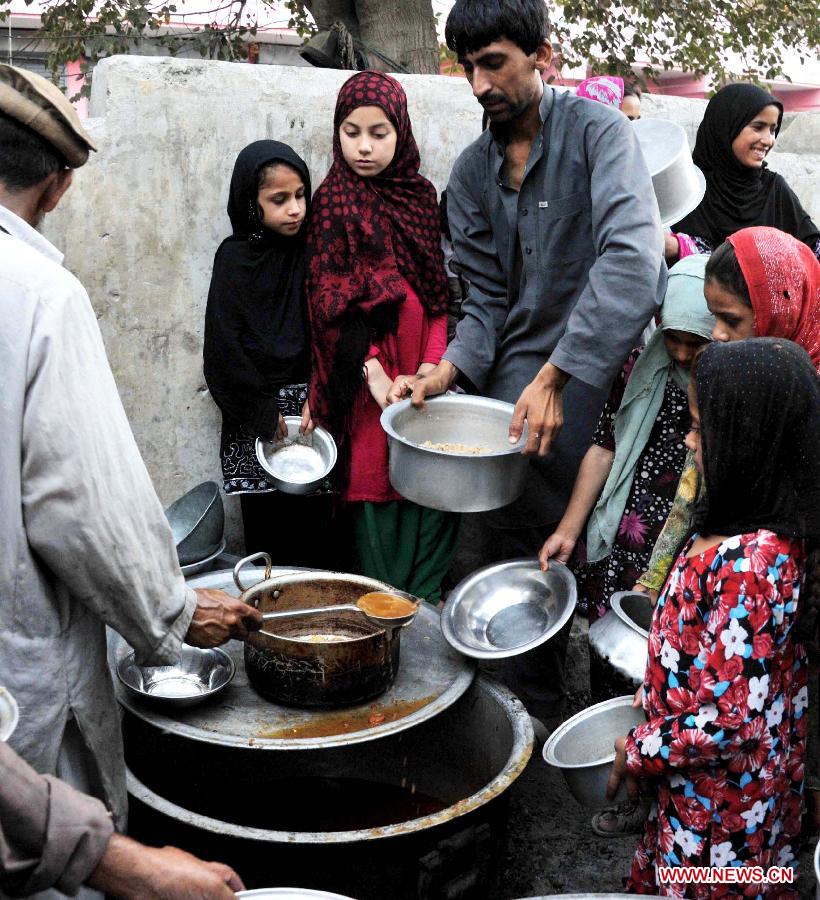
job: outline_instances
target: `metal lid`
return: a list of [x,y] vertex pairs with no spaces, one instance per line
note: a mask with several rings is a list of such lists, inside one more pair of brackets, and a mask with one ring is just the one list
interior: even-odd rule
[[[475,672],[474,664],[451,648],[443,638],[438,610],[423,602],[414,623],[402,632],[399,670],[393,687],[372,702],[348,708],[324,710],[283,707],[265,700],[250,687],[245,670],[242,643],[234,640],[223,647],[236,664],[236,674],[231,684],[213,701],[197,707],[173,710],[172,714],[153,708],[130,697],[120,685],[116,685],[119,702],[134,715],[156,726],[187,739],[228,746],[283,750],[333,747],[369,741],[405,730],[437,715],[457,700],[472,683]],[[193,588],[216,588],[238,597],[232,570],[220,570],[189,579],[187,583]],[[242,570],[249,581],[262,579],[266,572],[262,567]],[[272,569],[271,576],[294,572],[293,568]],[[121,641],[117,656],[127,653],[127,645]]]
[[15,729],[19,719],[19,712],[17,704],[14,698],[6,688],[0,686],[0,741],[7,741]]

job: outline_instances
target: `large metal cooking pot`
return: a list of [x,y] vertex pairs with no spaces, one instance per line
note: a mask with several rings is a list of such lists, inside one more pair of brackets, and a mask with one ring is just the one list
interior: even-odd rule
[[230,747],[202,740],[126,711],[124,733],[130,799],[129,830],[135,838],[173,844],[207,859],[220,859],[236,868],[249,888],[266,886],[273,880],[341,893],[362,900],[435,900],[505,896],[493,879],[493,870],[502,858],[508,789],[524,770],[532,752],[532,726],[525,708],[508,690],[481,677],[449,708],[412,728],[363,743],[279,750],[262,747],[251,739]]
[[[245,668],[251,684],[262,696],[274,702],[299,707],[334,707],[363,702],[381,694],[393,684],[399,667],[400,628],[386,630],[351,611],[265,623],[263,630],[249,634],[244,651]],[[290,573],[266,578],[249,588],[243,585],[239,572],[246,563],[262,557],[266,562],[266,576],[270,573],[271,561],[267,554],[255,554],[237,562],[233,575],[245,602],[264,612],[352,604],[365,593],[372,591],[392,591],[391,586],[376,580],[349,574],[315,571]],[[311,642],[304,637],[329,634],[343,637],[340,641],[331,643]]]
[[[389,474],[391,484],[398,493],[420,505],[440,510],[467,513],[494,510],[512,503],[524,490],[529,462],[521,453],[527,437],[526,429],[519,443],[509,444],[508,431],[514,408],[511,404],[488,398],[456,394],[427,399],[425,411],[416,410],[407,399],[387,407],[381,415],[381,424],[388,437],[390,451]],[[426,442],[480,447],[485,452],[452,452],[423,446]]]
[[652,607],[647,594],[623,591],[613,594],[609,609],[604,616],[594,622],[589,628],[589,640],[591,656],[607,671],[604,679],[613,683],[613,689],[621,688],[619,692],[640,686],[643,682],[646,668],[649,630],[652,617]]

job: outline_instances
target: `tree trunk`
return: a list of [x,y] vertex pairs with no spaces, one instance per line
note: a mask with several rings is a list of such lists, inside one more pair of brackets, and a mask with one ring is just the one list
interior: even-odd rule
[[355,37],[359,37],[359,25],[355,9],[354,0],[304,0],[304,6],[310,13],[318,26],[330,27],[335,21],[341,21]]
[[[411,72],[437,75],[439,71],[439,47],[431,0],[396,0],[390,3],[383,0],[302,0],[318,25],[328,27],[336,21],[342,21],[354,36]],[[388,71],[394,68],[372,53],[367,53],[371,68]]]
[[[439,48],[431,0],[398,0],[392,3],[381,0],[355,0],[355,5],[360,37],[363,42],[401,65],[411,73],[437,74],[439,70]],[[371,66],[377,69],[389,71],[392,67],[372,54],[368,54]]]

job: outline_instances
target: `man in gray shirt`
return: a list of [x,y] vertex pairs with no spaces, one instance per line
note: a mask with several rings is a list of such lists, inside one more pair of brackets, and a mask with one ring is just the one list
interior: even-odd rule
[[662,300],[666,278],[662,235],[651,180],[630,122],[618,111],[545,86],[541,76],[553,60],[544,0],[457,0],[445,27],[448,46],[457,52],[475,95],[488,114],[491,126],[457,159],[446,193],[456,261],[470,285],[456,334],[437,369],[423,377],[398,378],[391,393],[391,401],[412,391],[413,403],[422,406],[425,397],[444,391],[461,375],[480,393],[516,404],[509,437],[516,442],[526,421],[530,430],[525,451],[533,457],[526,493],[508,508],[486,516],[476,536],[479,563],[516,555],[536,555],[550,525],[562,516],[583,454],[612,381]]

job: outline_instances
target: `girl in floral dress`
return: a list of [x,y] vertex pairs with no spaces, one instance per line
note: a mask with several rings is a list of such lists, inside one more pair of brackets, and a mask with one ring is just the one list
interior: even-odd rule
[[650,779],[658,796],[636,853],[627,887],[631,892],[682,897],[797,897],[794,886],[774,884],[660,884],[656,866],[796,867],[807,726],[807,668],[805,651],[793,632],[803,612],[806,541],[820,538],[820,385],[806,351],[787,340],[751,339],[734,343],[710,345],[701,356],[690,398],[693,427],[687,438],[707,487],[696,517],[697,532],[680,553],[658,601],[651,628],[643,700],[648,721],[618,740],[609,791],[625,776],[634,794],[637,779]]

